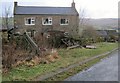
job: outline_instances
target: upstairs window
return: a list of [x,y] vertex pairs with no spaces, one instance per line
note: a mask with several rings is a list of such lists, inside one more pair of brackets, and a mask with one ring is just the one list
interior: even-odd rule
[[69,24],[69,20],[67,19],[61,19],[60,21],[60,25],[68,25]]
[[25,25],[35,25],[35,18],[25,18]]
[[42,24],[45,25],[52,25],[52,18],[48,17],[50,18],[43,18],[42,20]]

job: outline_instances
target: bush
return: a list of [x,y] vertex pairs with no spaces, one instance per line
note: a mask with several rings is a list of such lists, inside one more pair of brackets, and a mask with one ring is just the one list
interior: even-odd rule
[[11,67],[15,60],[15,56],[16,57],[14,53],[15,53],[15,45],[3,45],[2,48],[2,62],[3,68],[11,68]]
[[50,31],[42,33],[37,33],[34,38],[34,39],[38,45],[42,48],[49,48],[47,49],[51,48],[49,49],[53,48],[57,48],[61,47],[63,43],[62,43],[61,39],[64,37],[64,33],[59,31]]
[[[81,39],[82,38],[81,40],[83,45],[83,42],[85,44],[89,44],[98,42],[98,39],[96,39],[100,37],[99,36],[97,32],[96,31],[93,26],[86,26],[82,33]],[[100,41],[100,40],[99,39],[99,41]]]

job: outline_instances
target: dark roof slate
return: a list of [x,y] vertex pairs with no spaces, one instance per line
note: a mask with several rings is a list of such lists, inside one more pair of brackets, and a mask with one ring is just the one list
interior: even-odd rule
[[15,9],[15,14],[54,14],[67,15],[78,15],[78,13],[75,8],[69,7],[45,7],[31,6],[17,6]]
[[108,35],[106,31],[104,30],[97,30],[97,33],[101,36],[107,36]]

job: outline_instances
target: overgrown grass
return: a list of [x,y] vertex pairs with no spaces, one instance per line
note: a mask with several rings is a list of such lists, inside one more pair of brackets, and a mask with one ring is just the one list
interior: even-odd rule
[[3,75],[3,79],[2,79],[3,81],[14,80],[29,80],[33,79],[39,75],[42,75],[49,72],[54,71],[62,67],[66,67],[70,65],[84,60],[93,56],[109,51],[117,47],[117,43],[107,43],[103,42],[105,43],[98,43],[96,44],[97,48],[98,49],[84,49],[78,48],[69,50],[63,49],[58,49],[59,54],[60,58],[60,60],[59,58],[56,62],[48,64],[40,64],[36,66],[30,67],[22,66],[11,69],[9,73]]
[[98,62],[103,58],[107,56],[107,55],[103,56],[102,56],[93,60],[78,66],[70,69],[65,72],[63,72],[54,76],[47,79],[44,80],[46,81],[62,81],[70,76],[71,76],[81,71],[90,67]]

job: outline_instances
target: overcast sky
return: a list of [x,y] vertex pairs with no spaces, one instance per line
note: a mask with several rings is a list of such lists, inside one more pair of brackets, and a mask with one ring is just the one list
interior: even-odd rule
[[[74,1],[76,4],[76,8],[79,13],[81,11],[79,10],[84,10],[84,14],[86,17],[93,18],[117,18],[118,16],[118,4],[119,0],[74,0]],[[14,0],[14,1],[12,0],[4,0],[0,1],[0,13],[2,10],[2,13],[0,15],[1,16],[4,11],[5,6],[10,7],[12,8],[11,12],[12,10],[13,12],[13,2],[16,1],[18,2],[18,5],[23,6],[51,6],[55,7],[53,6],[57,7],[55,6],[60,7],[70,7],[73,0]]]

